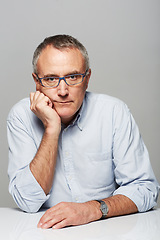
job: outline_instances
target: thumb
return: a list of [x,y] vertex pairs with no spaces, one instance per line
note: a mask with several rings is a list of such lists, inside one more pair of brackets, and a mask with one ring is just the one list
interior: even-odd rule
[[49,98],[48,101],[48,106],[52,108],[53,108],[53,104],[51,100]]

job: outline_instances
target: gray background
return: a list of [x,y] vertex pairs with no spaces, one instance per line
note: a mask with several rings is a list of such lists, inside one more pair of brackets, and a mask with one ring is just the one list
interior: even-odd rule
[[141,133],[150,153],[151,161],[155,174],[160,183],[160,147],[159,142],[160,124],[160,85],[160,1],[158,0],[49,0],[1,0],[0,13],[0,112],[1,110],[0,122],[0,207],[14,207],[15,205],[11,197],[8,192],[8,179],[7,175],[8,153],[8,149],[6,133],[6,120],[9,110],[16,102],[25,97],[29,96],[30,91],[34,91],[35,87],[31,76],[32,70],[31,62],[33,52],[38,44],[47,36],[62,33],[70,34],[79,39],[87,47],[91,61],[92,75],[90,83],[89,90],[96,92],[100,92],[115,96],[126,102],[130,109],[140,129]]

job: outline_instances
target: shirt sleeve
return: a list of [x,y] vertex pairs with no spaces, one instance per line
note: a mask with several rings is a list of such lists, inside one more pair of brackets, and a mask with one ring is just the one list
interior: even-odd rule
[[139,130],[134,120],[134,119],[126,105],[122,106],[117,106],[115,107],[114,126],[115,126],[114,131],[113,156],[115,168],[114,167],[115,178],[117,183],[119,187],[115,191],[113,195],[120,194],[124,195],[131,199],[136,205],[140,213],[153,208],[156,204],[160,187],[159,186],[152,169],[150,161],[148,152],[139,132]]
[[[19,117],[14,115],[14,117],[10,115],[7,120],[7,132],[9,148],[9,162],[8,166],[9,184],[9,191],[19,208],[27,212],[37,212],[43,204],[49,197],[49,195],[46,196],[43,190],[32,174],[29,166],[37,151],[37,147],[26,125],[23,121],[23,117]],[[23,116],[23,110],[20,116]]]

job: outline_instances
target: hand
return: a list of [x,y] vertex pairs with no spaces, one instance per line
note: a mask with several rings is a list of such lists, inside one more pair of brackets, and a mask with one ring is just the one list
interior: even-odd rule
[[82,203],[62,202],[47,210],[40,220],[37,227],[46,229],[49,228],[57,229],[62,228],[66,226],[76,225],[80,225],[88,223],[97,220],[101,218],[102,214],[99,208],[99,203],[95,201],[89,201],[91,202]]
[[54,111],[53,105],[50,99],[42,93],[38,91],[30,93],[30,101],[31,103],[30,108],[33,113],[43,122],[45,128],[55,127],[53,128],[58,129],[60,128],[56,128],[61,126],[61,121],[59,116],[55,110]]

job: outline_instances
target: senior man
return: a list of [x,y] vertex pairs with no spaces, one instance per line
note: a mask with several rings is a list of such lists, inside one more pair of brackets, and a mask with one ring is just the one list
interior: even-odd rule
[[146,211],[154,207],[158,198],[159,186],[152,170],[147,150],[140,135],[138,128],[128,108],[122,101],[107,95],[86,92],[91,74],[88,55],[84,46],[76,39],[67,35],[57,35],[46,38],[35,50],[33,58],[33,76],[36,86],[36,91],[31,93],[29,98],[23,99],[12,108],[7,119],[9,151],[9,161],[8,172],[10,180],[9,190],[18,206],[25,212],[37,212],[41,207],[48,208],[38,223],[38,227],[45,228],[61,228],[67,226],[85,224],[103,218],[108,218],[114,216]]

